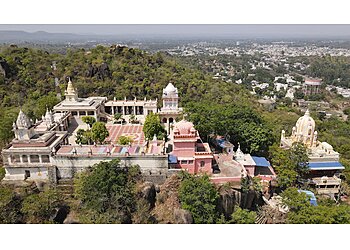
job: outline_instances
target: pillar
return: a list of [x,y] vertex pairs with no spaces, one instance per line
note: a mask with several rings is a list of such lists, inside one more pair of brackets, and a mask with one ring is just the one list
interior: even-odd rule
[[112,112],[113,117],[115,113],[114,108],[116,108],[112,105],[111,107],[112,111]]
[[28,161],[28,163],[31,163],[31,160],[30,155],[27,155]]
[[125,114],[125,106],[122,106],[122,112],[124,116]]
[[42,155],[39,155],[39,163],[42,163]]
[[133,113],[136,117],[136,106],[133,106]]
[[23,163],[23,158],[21,154],[20,157],[20,163]]

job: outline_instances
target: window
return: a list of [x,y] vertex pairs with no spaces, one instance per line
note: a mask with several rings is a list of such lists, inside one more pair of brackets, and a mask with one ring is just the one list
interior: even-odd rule
[[79,116],[86,116],[86,111],[79,111]]
[[20,163],[20,156],[18,155],[11,155],[11,162],[14,163]]
[[188,163],[189,164],[193,164],[193,160],[189,160]]
[[88,111],[88,115],[90,116],[94,116],[95,114],[95,112],[93,111]]
[[31,163],[39,163],[39,156],[37,155],[31,155],[30,158]]
[[77,111],[73,111],[71,112],[72,116],[76,116],[77,115]]
[[23,155],[22,157],[22,161],[23,163],[27,163],[28,162],[28,158],[27,155]]
[[204,167],[205,165],[205,161],[201,161],[200,163],[200,167]]
[[42,162],[45,163],[49,163],[50,161],[49,156],[47,155],[43,155],[41,156],[42,158]]
[[187,160],[181,160],[180,163],[183,164],[187,164]]

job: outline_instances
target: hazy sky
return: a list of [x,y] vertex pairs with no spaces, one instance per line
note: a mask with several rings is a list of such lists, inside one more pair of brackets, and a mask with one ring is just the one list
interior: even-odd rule
[[35,25],[8,25],[0,24],[0,30],[18,30],[30,32],[42,31],[60,33],[92,34],[105,35],[136,34],[144,34],[149,35],[153,34],[162,35],[176,34],[191,35],[234,35],[246,35],[259,37],[262,36],[288,36],[325,37],[329,36],[336,37],[350,36],[350,25],[145,25],[76,25],[45,25],[41,24]]

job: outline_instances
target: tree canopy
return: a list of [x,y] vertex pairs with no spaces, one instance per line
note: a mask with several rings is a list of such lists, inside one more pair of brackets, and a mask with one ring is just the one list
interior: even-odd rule
[[151,113],[147,115],[143,126],[143,131],[145,135],[145,136],[148,140],[152,140],[154,136],[155,135],[156,135],[158,139],[163,139],[165,135],[165,131],[162,125],[161,124],[160,119],[158,114]]
[[87,223],[131,223],[131,214],[135,209],[135,189],[134,191],[135,182],[139,173],[139,169],[136,165],[128,168],[120,166],[120,159],[115,159],[109,162],[103,162],[96,164],[88,171],[81,173],[79,177],[75,182],[75,194],[82,202],[82,207],[84,211],[83,221]]
[[210,224],[215,223],[218,217],[218,214],[216,209],[217,201],[219,197],[218,191],[216,190],[214,185],[210,181],[208,175],[198,176],[194,176],[186,172],[183,172],[182,179],[179,190],[179,196],[182,208],[186,210],[190,211],[193,217],[194,223],[199,224]]
[[93,124],[91,131],[91,138],[97,143],[102,144],[109,135],[109,133],[106,127],[105,123],[101,122],[97,122]]

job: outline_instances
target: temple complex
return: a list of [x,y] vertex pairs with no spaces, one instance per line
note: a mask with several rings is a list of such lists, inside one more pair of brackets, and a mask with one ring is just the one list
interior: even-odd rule
[[312,180],[310,184],[315,186],[316,190],[319,194],[325,194],[334,195],[338,193],[340,188],[341,180],[339,177],[339,172],[345,168],[339,163],[339,153],[335,151],[331,145],[326,142],[320,142],[317,138],[318,133],[315,129],[315,121],[310,115],[309,109],[307,110],[304,115],[298,119],[296,124],[292,129],[292,133],[290,137],[286,137],[284,129],[283,131],[282,129],[280,146],[287,149],[292,147],[293,143],[299,142],[304,144],[307,150],[309,161],[308,165],[309,169],[308,179]]
[[[117,100],[109,101],[104,97],[97,97],[79,98],[71,80],[69,79],[64,100],[54,106],[52,111],[47,109],[45,115],[34,123],[20,110],[17,120],[13,125],[15,137],[10,144],[2,152],[6,174],[4,180],[8,181],[29,180],[55,181],[73,178],[76,173],[102,161],[108,161],[116,158],[120,158],[122,165],[129,166],[135,164],[139,165],[144,176],[158,180],[166,178],[172,172],[169,168],[171,156],[178,156],[179,160],[175,162],[178,168],[185,169],[192,173],[206,172],[210,174],[212,170],[212,154],[208,144],[201,142],[198,133],[190,122],[183,121],[176,123],[175,119],[181,115],[182,109],[178,107],[178,91],[170,82],[163,92],[163,108],[158,112],[157,105],[157,100],[144,100],[124,101]],[[164,140],[158,140],[155,136],[152,140],[146,141],[143,131],[143,123],[147,115],[152,112],[160,114],[162,121],[169,126],[168,133],[173,132],[169,125],[173,123],[176,125],[174,130],[172,144],[173,154],[167,154]],[[109,135],[103,145],[83,145],[75,143],[78,129],[88,129],[87,125],[81,121],[82,116],[91,116],[98,120],[107,121],[106,125]],[[122,125],[113,123],[115,113],[119,113],[127,120],[133,114],[140,123],[134,124],[128,122]],[[119,136],[127,136],[133,140],[129,145],[118,145]]]

